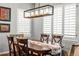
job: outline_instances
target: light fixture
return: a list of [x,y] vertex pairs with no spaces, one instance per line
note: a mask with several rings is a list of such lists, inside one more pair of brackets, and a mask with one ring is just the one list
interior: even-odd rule
[[46,16],[53,15],[54,7],[50,5],[44,5],[46,6],[42,6],[31,9],[24,11],[24,18],[33,18]]

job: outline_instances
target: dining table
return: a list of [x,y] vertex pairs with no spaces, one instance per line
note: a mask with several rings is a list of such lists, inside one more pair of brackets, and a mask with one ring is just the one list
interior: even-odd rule
[[[33,39],[28,39],[28,50],[31,55],[35,55],[42,56],[49,54],[49,52],[54,53],[54,48],[56,52],[57,49],[60,49],[60,46],[56,44],[57,45],[55,45],[44,43],[41,42]],[[20,39],[24,39],[25,40],[27,38],[18,38]],[[16,42],[16,44],[17,44],[17,43]]]

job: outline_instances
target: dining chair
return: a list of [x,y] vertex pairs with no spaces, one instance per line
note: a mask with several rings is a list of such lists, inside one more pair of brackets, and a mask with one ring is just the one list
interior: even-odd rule
[[71,48],[69,56],[79,56],[79,44],[73,44]]
[[40,41],[42,42],[46,42],[47,44],[49,40],[49,36],[51,35],[45,34],[41,34]]
[[16,52],[14,42],[14,37],[12,36],[7,36],[9,49],[9,55],[11,56],[12,55],[16,56]]
[[57,43],[61,44],[59,45],[62,46],[62,43],[63,35],[54,35],[53,33],[52,37],[51,44]]
[[56,53],[56,55],[62,55],[62,50],[63,52],[62,48],[64,47],[62,44],[63,35],[59,35],[55,34],[57,35],[53,34],[52,35],[51,44],[53,44],[60,45],[61,49],[61,53]]
[[17,48],[19,56],[23,56],[28,55],[28,39],[21,39],[17,38]]

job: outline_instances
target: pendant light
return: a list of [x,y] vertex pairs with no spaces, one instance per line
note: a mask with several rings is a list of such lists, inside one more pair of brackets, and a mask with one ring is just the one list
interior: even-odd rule
[[40,6],[40,5],[39,3],[39,7],[35,7],[35,3],[34,6],[34,8],[30,9],[24,11],[24,18],[33,18],[40,17],[53,15],[54,7],[52,5],[48,5]]

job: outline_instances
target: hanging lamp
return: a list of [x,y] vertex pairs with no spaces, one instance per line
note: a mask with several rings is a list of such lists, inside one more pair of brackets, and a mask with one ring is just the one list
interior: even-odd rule
[[40,17],[53,15],[54,11],[54,7],[51,5],[43,5],[45,6],[40,6],[35,8],[35,7],[31,9],[25,10],[24,13],[24,18],[33,18]]

